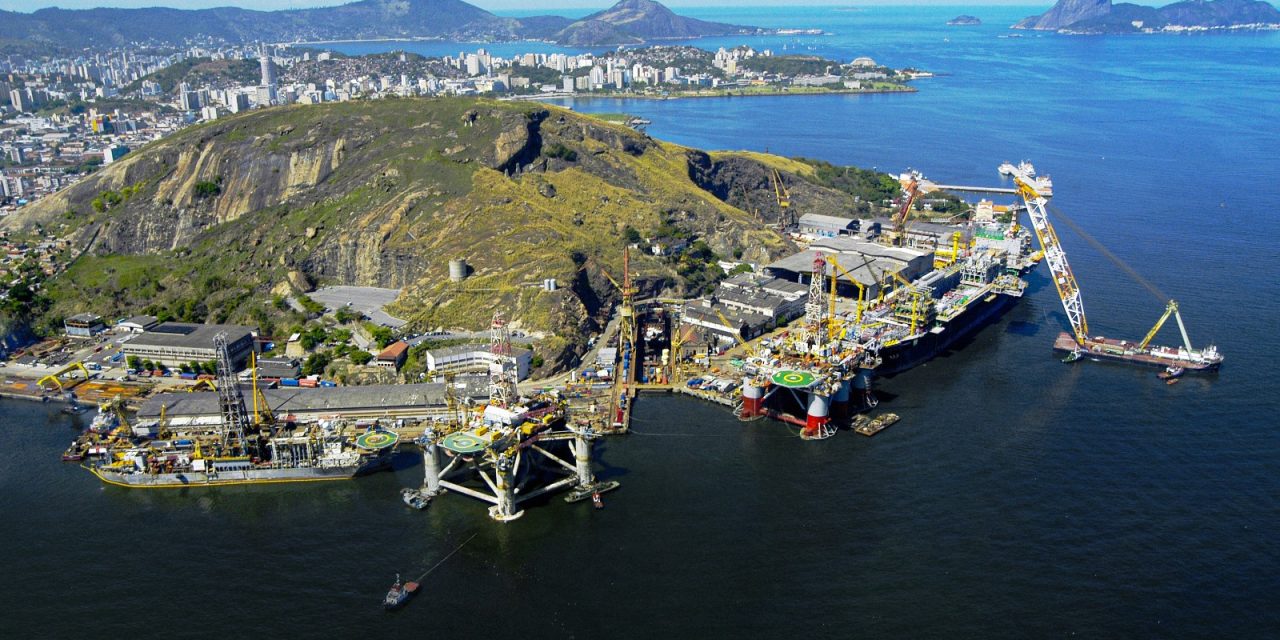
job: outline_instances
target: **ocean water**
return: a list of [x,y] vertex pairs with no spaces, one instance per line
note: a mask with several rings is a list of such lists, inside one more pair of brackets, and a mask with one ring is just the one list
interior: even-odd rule
[[[445,634],[487,637],[1273,637],[1280,633],[1280,541],[1280,450],[1273,362],[1277,349],[1280,171],[1275,114],[1280,113],[1280,34],[1001,38],[1007,26],[1034,8],[699,9],[698,17],[749,24],[825,28],[833,36],[754,39],[754,45],[923,68],[940,73],[911,95],[647,100],[577,100],[574,109],[629,112],[653,120],[649,134],[691,146],[762,150],[897,171],[911,166],[940,181],[994,185],[999,162],[1029,158],[1055,179],[1055,206],[1161,292],[1180,301],[1192,341],[1217,343],[1227,357],[1221,373],[1166,386],[1149,370],[1087,362],[1063,366],[1049,348],[1066,321],[1042,267],[1024,301],[961,349],[878,385],[884,405],[903,421],[871,440],[845,432],[824,442],[802,442],[784,424],[737,422],[721,408],[681,398],[644,397],[636,404],[635,433],[600,444],[598,476],[623,482],[602,512],[552,499],[506,526],[489,522],[480,503],[449,495],[421,514],[404,508],[396,489],[419,482],[421,469],[405,456],[395,473],[331,484],[153,492],[112,489],[56,456],[81,425],[45,406],[0,399],[0,539],[4,548],[0,637],[185,637]],[[1057,225],[1080,282],[1093,332],[1139,338],[1159,316],[1164,303],[1064,223]],[[394,615],[381,611],[380,598],[397,571],[414,578],[475,533],[476,537],[425,580],[425,594]],[[983,27],[947,28],[941,23],[960,12],[978,15]],[[1179,341],[1171,326],[1159,341]]]

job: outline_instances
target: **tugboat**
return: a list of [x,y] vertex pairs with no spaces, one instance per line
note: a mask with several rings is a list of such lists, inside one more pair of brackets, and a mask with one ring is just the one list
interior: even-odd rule
[[1075,349],[1062,359],[1062,363],[1071,363],[1075,362],[1079,360],[1083,357],[1083,352],[1079,349]]
[[605,505],[604,504],[601,497],[599,492],[597,491],[592,493],[592,499],[593,505],[595,509],[603,509]]
[[62,461],[71,462],[78,462],[83,460],[85,456],[85,449],[82,448],[79,441],[73,441],[66,451],[62,454],[61,459]]
[[1171,366],[1157,374],[1158,379],[1164,380],[1169,384],[1173,384],[1172,380],[1175,380],[1180,377],[1185,373],[1185,368],[1178,366]]
[[406,603],[410,597],[416,593],[419,587],[419,583],[411,581],[402,583],[399,574],[397,574],[396,581],[389,590],[384,599],[384,605],[385,609],[390,610],[398,609]]

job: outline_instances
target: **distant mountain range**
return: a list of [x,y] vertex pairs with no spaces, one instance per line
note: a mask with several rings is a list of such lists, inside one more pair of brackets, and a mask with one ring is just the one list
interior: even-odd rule
[[1097,34],[1106,33],[1130,33],[1144,30],[1197,29],[1227,29],[1255,26],[1280,27],[1280,12],[1269,3],[1257,0],[1185,0],[1158,8],[1126,3],[1114,4],[1109,0],[1060,0],[1045,14],[1029,17],[1015,24],[1013,28]]
[[577,20],[559,16],[538,16],[518,19],[498,16],[461,0],[364,0],[333,7],[265,12],[229,7],[195,10],[166,8],[70,10],[51,8],[29,13],[0,11],[0,41],[22,41],[60,48],[117,46],[133,43],[176,43],[204,38],[230,42],[274,42],[401,38],[433,38],[507,41],[525,39],[545,40],[576,46],[636,44],[653,40],[680,39],[737,34],[758,34],[766,30],[711,22],[679,16],[654,0],[622,0],[608,9]]

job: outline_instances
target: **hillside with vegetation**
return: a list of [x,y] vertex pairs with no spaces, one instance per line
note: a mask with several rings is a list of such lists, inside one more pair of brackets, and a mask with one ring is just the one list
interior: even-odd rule
[[[771,181],[775,168],[791,193],[792,211],[870,216],[869,199],[894,194],[883,173],[838,171],[826,165],[745,152],[706,153],[657,140],[623,126],[547,105],[453,98],[384,100],[264,109],[195,126],[128,155],[91,177],[3,221],[16,234],[39,232],[68,239],[85,253],[47,284],[52,305],[43,316],[43,327],[80,310],[115,317],[141,312],[196,322],[243,322],[280,327],[292,320],[284,299],[330,283],[390,287],[404,291],[391,312],[421,328],[484,328],[495,310],[504,309],[518,328],[552,334],[540,347],[549,360],[568,358],[600,323],[616,293],[603,271],[620,278],[623,250],[629,243],[642,292],[697,295],[723,277],[718,260],[767,261],[792,248],[775,230],[781,215]],[[466,259],[473,272],[462,284],[449,282],[448,261]],[[674,256],[652,256],[650,245],[687,243],[689,250]],[[541,283],[553,277],[560,288],[546,292]]]

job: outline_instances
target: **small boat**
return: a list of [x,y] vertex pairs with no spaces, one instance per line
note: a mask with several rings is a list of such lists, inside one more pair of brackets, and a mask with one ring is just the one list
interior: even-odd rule
[[84,458],[84,452],[80,447],[78,442],[73,441],[67,450],[61,455],[61,461],[74,462],[82,461]]
[[411,581],[402,583],[399,574],[397,574],[396,582],[393,584],[384,598],[384,607],[388,610],[394,610],[404,605],[410,597],[416,593],[419,587],[419,583]]
[[1157,377],[1163,380],[1169,381],[1170,380],[1174,380],[1182,376],[1185,372],[1185,368],[1178,366],[1171,366],[1157,374]]
[[593,505],[595,509],[603,509],[605,505],[604,504],[601,497],[599,491],[592,493],[592,499]]
[[408,488],[402,489],[402,499],[407,506],[417,510],[424,510],[429,506],[430,500],[427,496],[423,494],[421,490]]
[[1171,385],[1175,384],[1179,382],[1179,378],[1169,378],[1165,380],[1165,381],[1167,385]]
[[1077,350],[1072,351],[1066,356],[1062,359],[1062,363],[1071,363],[1075,362],[1079,360],[1083,357],[1083,353],[1079,349],[1075,349]]

